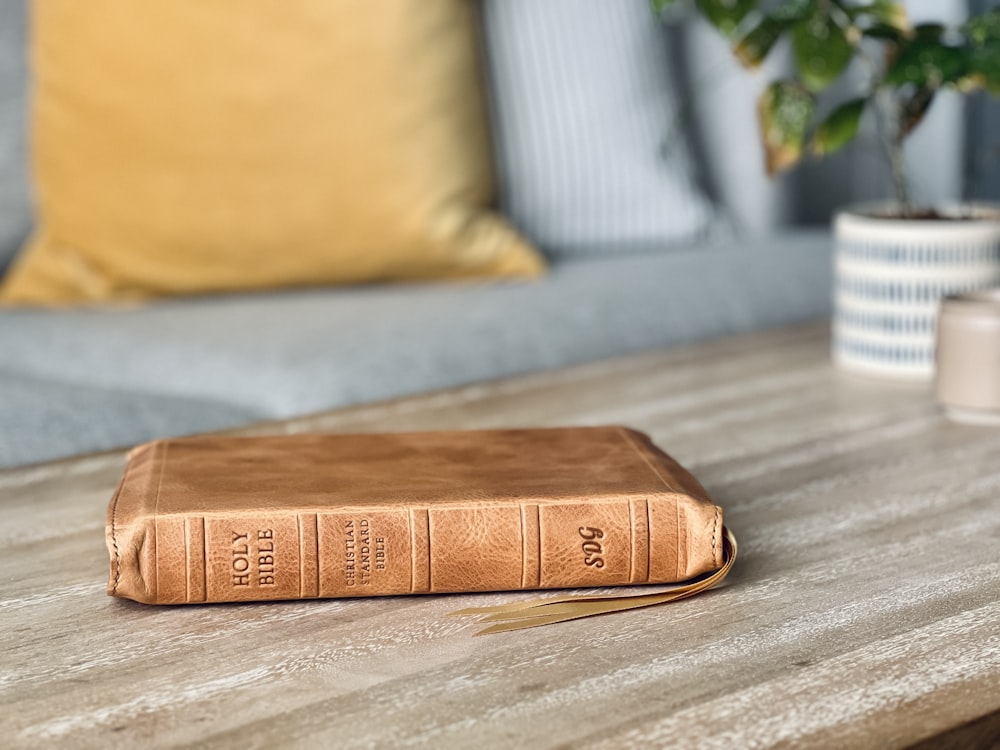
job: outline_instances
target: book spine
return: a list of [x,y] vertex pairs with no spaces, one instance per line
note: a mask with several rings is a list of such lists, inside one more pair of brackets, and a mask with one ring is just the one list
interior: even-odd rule
[[591,587],[680,581],[687,567],[678,543],[684,530],[675,494],[653,498],[612,497],[574,501],[498,500],[460,506],[347,508],[278,511],[247,515],[161,516],[155,518],[156,603],[214,602],[504,590]]

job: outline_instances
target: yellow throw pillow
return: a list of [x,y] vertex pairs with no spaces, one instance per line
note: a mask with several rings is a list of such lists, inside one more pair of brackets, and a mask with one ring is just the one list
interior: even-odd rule
[[18,304],[64,304],[271,287],[409,279],[500,276],[529,278],[543,271],[543,260],[503,219],[487,210],[493,198],[493,174],[475,39],[475,4],[464,0],[34,0],[34,83],[32,138],[39,226],[0,291],[2,301]]

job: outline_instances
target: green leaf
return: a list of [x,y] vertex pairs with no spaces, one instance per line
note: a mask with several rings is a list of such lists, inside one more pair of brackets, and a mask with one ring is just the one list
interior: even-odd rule
[[895,30],[899,35],[907,35],[912,29],[906,10],[902,3],[891,0],[877,0],[873,3],[862,5],[849,5],[841,0],[834,0],[838,6],[852,21],[866,31],[875,27],[884,27]]
[[783,34],[792,28],[793,24],[804,19],[812,14],[815,6],[815,0],[786,0],[766,15],[732,46],[734,54],[746,67],[755,68],[762,63]]
[[674,4],[676,0],[650,0],[651,7],[654,13],[657,17],[661,16],[665,10]]
[[905,8],[902,3],[885,0],[877,0],[865,9],[865,13],[875,22],[907,33],[912,27]]
[[832,153],[840,149],[853,139],[857,134],[862,116],[868,100],[863,97],[846,102],[835,109],[817,129],[813,137],[811,150],[818,156],[824,156]]
[[778,40],[797,22],[809,17],[815,12],[816,0],[785,0],[766,15],[738,41],[733,46],[733,55],[748,68],[755,68],[761,64],[771,51]]
[[799,83],[795,81],[784,80],[772,83],[762,94],[758,102],[758,112],[768,174],[773,175],[795,165],[801,160],[805,136],[815,105],[814,96]]
[[795,24],[792,34],[793,49],[796,66],[803,84],[812,92],[820,92],[836,80],[848,65],[853,57],[854,50],[843,28],[837,24],[822,6],[817,6],[816,11],[809,17]]
[[705,17],[721,32],[727,37],[732,35],[740,24],[750,12],[755,9],[756,0],[696,0],[696,5]]
[[756,68],[763,62],[783,32],[789,28],[789,22],[777,20],[769,16],[764,18],[744,36],[733,45],[733,52],[737,59],[745,66],[749,68]]
[[969,71],[971,82],[975,85],[982,86],[994,95],[1000,97],[1000,41],[994,41],[972,48],[969,53]]
[[957,83],[970,73],[969,55],[965,50],[945,44],[928,34],[916,38],[904,46],[884,77],[884,83],[893,86],[914,85],[918,87],[935,89],[949,83]]
[[1000,7],[968,20],[963,30],[972,45],[983,45],[1000,42]]
[[889,41],[898,44],[913,35],[913,29],[903,4],[889,0],[878,0],[874,3],[862,6],[846,7],[840,2],[840,7],[845,10],[860,30],[863,36],[882,41]]
[[813,13],[816,4],[816,0],[785,0],[767,15],[777,21],[792,22],[802,20]]

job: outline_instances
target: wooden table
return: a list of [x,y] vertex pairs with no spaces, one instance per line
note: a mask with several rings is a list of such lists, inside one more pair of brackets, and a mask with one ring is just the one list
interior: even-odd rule
[[620,423],[643,429],[697,474],[726,512],[741,542],[741,557],[726,588],[666,606],[495,636],[475,638],[476,622],[445,616],[452,609],[514,600],[524,593],[157,608],[105,597],[104,509],[124,463],[119,453],[0,473],[0,746],[143,747],[202,743],[229,748],[360,747],[815,747],[988,746],[1000,729],[1000,429],[962,427],[944,421],[925,386],[899,386],[854,379],[830,368],[826,328],[806,327],[629,358],[260,427],[264,431],[360,431]]

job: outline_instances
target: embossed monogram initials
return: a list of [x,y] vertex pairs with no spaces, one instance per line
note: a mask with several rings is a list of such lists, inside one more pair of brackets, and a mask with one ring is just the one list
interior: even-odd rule
[[585,565],[600,569],[606,565],[603,556],[604,551],[602,543],[596,540],[604,538],[604,532],[600,528],[590,527],[580,527],[578,531],[583,540],[581,547],[584,557],[584,561]]

